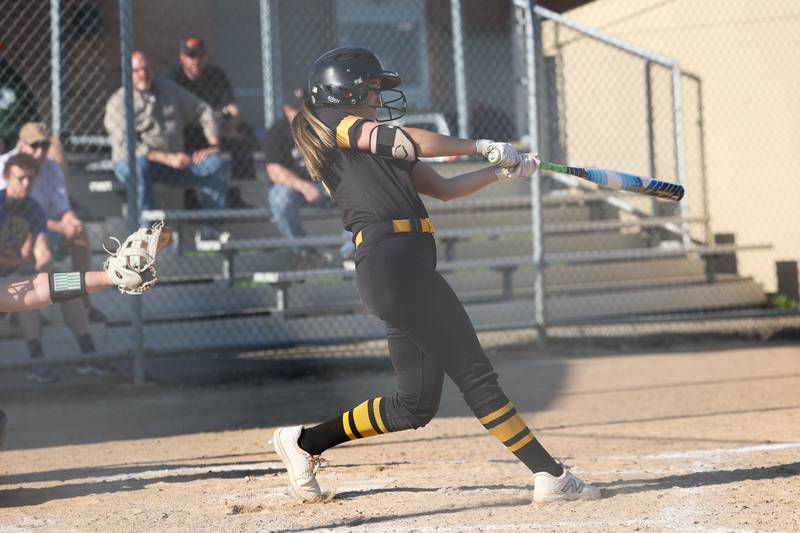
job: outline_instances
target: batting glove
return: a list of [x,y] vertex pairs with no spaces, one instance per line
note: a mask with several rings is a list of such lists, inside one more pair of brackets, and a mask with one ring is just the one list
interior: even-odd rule
[[525,177],[532,177],[538,169],[540,164],[540,160],[538,154],[530,153],[518,153],[520,158],[518,163],[514,167],[509,169],[500,167],[496,168],[495,173],[499,181],[503,181],[514,178]]
[[493,164],[503,168],[510,169],[517,165],[520,161],[521,155],[514,147],[507,143],[494,141],[483,139],[476,140],[476,151]]

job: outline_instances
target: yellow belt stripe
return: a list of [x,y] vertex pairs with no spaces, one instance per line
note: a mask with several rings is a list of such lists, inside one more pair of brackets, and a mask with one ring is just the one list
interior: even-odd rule
[[513,446],[508,447],[509,451],[514,452],[518,450],[530,442],[534,440],[534,437],[532,433],[530,433],[524,437],[517,442]]
[[373,410],[374,416],[381,432],[386,434],[388,431],[383,422],[380,412],[380,406],[382,399],[381,397],[378,397],[373,400]]
[[[403,233],[412,231],[411,222],[409,219],[397,219],[391,221],[394,233]],[[435,228],[431,218],[425,218],[420,220],[420,226],[423,233],[435,233]],[[355,247],[358,247],[363,241],[363,230],[357,233],[354,240]]]
[[509,411],[514,408],[513,404],[509,401],[505,406],[479,419],[479,422],[484,425],[493,421],[497,419],[505,414]]
[[396,220],[392,220],[393,230],[396,233],[407,232],[411,232],[411,224],[410,220],[406,219],[398,219]]
[[353,115],[349,115],[341,120],[336,129],[336,138],[337,146],[343,148],[351,148],[349,132],[352,126],[360,117]]
[[373,428],[369,418],[368,405],[369,400],[363,402],[353,409],[353,413],[355,424],[359,434],[363,437],[370,437],[378,434],[377,430]]
[[519,415],[515,415],[497,426],[490,429],[491,433],[502,442],[508,441],[527,428],[526,424]]
[[349,419],[349,411],[347,411],[342,414],[343,420],[343,424],[344,430],[346,434],[350,440],[356,440],[357,438],[353,432],[350,426]]

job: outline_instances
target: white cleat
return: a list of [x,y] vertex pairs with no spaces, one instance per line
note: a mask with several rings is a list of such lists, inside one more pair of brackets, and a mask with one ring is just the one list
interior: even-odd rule
[[315,476],[320,463],[320,457],[310,455],[299,447],[298,442],[303,426],[279,427],[275,432],[271,441],[277,454],[285,464],[292,488],[297,496],[304,502],[314,502],[323,500],[323,495]]
[[599,488],[584,482],[571,473],[565,466],[563,473],[557,477],[545,472],[538,472],[534,474],[534,493],[533,500],[537,503],[546,503],[558,501],[583,500],[595,500],[601,498],[601,492]]

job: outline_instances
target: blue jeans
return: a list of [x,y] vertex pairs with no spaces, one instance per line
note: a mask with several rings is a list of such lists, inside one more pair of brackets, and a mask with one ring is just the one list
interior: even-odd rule
[[[176,169],[157,163],[151,162],[145,157],[136,157],[136,169],[139,177],[137,191],[139,212],[155,208],[153,193],[154,183],[160,182],[176,186],[198,186],[200,193],[200,204],[202,208],[224,208],[226,204],[229,169],[229,164],[217,155],[211,155],[203,161],[189,166],[184,169]],[[114,172],[119,182],[126,186],[129,179],[129,167],[127,161],[120,161],[114,165]]]
[[[292,239],[306,235],[300,220],[300,208],[312,205],[325,208],[333,208],[333,203],[321,183],[315,180],[314,185],[319,189],[322,195],[322,200],[315,204],[310,204],[301,193],[291,187],[277,184],[273,185],[268,194],[268,203],[273,215],[273,219],[283,237]],[[355,250],[351,232],[343,230],[342,235],[343,243],[340,249],[340,257],[345,258],[353,255]]]

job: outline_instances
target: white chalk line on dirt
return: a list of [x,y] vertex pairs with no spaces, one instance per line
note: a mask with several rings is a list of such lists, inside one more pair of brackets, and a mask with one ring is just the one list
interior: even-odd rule
[[[708,527],[698,524],[685,525],[672,523],[672,521],[635,519],[614,522],[610,521],[565,521],[545,523],[532,522],[516,523],[492,524],[461,525],[450,527],[443,526],[377,527],[373,528],[369,527],[347,526],[346,531],[368,533],[375,532],[398,533],[456,533],[468,531],[522,531],[537,530],[554,531],[563,530],[576,531],[607,530],[609,527],[631,529],[639,526],[656,527],[662,530],[668,530],[706,533],[783,533],[775,530],[759,530],[712,526]],[[326,532],[342,531],[341,529],[324,528],[313,531]]]
[[665,452],[656,454],[644,455],[609,456],[608,459],[642,459],[649,460],[672,459],[702,458],[705,457],[717,457],[727,455],[737,455],[769,451],[788,449],[800,448],[800,442],[795,441],[791,442],[777,443],[743,447],[691,450],[676,452]]

